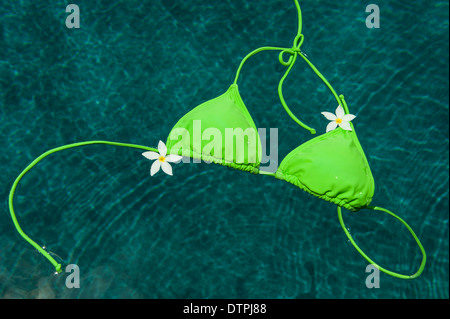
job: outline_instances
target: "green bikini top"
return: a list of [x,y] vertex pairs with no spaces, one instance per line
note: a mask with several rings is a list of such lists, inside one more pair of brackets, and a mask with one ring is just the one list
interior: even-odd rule
[[[300,7],[296,0],[299,21],[297,35],[294,40],[292,48],[262,47],[251,52],[243,59],[238,69],[233,83],[225,93],[198,106],[182,117],[171,131],[166,143],[169,154],[175,154],[208,161],[257,174],[268,174],[260,170],[261,157],[261,141],[255,124],[239,92],[237,82],[244,63],[252,56],[263,51],[280,51],[279,62],[288,68],[279,82],[278,92],[282,105],[291,118],[302,127],[315,134],[315,130],[302,122],[291,112],[284,99],[282,89],[284,81],[294,65],[298,56],[302,57],[312,69],[324,82],[331,91],[339,105],[343,106],[345,113],[350,114],[343,95],[338,96],[334,89],[325,78],[300,50],[304,37],[302,33],[302,19]],[[306,142],[290,152],[282,162],[275,174],[269,174],[293,184],[313,195],[331,202],[352,211],[356,211],[369,204],[374,194],[374,180],[366,158],[351,123],[351,131],[339,128]],[[230,146],[227,130],[232,130],[242,138],[245,133],[248,141],[240,148]],[[215,148],[208,147],[210,142],[207,138],[197,142],[196,136],[210,135],[207,131],[218,131],[214,138],[221,139]],[[288,62],[282,58],[285,54],[289,55]],[[196,121],[202,125],[195,125]]]
[[[226,92],[218,97],[198,106],[181,118],[172,130],[166,143],[169,154],[174,154],[203,160],[258,174],[272,175],[280,179],[288,181],[311,194],[331,202],[352,211],[356,211],[368,205],[374,194],[374,180],[366,158],[354,130],[350,131],[339,128],[310,140],[291,151],[281,163],[275,174],[267,173],[260,170],[261,156],[261,142],[255,125],[240,95],[237,84],[232,84]],[[229,142],[227,130],[230,130],[242,140],[244,133],[247,138],[242,147],[235,147]],[[219,143],[215,140],[216,148],[208,147],[212,142],[207,139],[197,140],[194,136],[206,136],[212,129],[217,130],[214,139],[220,139]],[[341,95],[340,100],[347,110],[346,102]]]
[[[368,262],[377,266],[379,270],[396,277],[406,279],[416,278],[422,273],[426,262],[425,250],[409,225],[392,212],[380,207],[369,206],[374,194],[374,180],[367,160],[356,134],[353,124],[349,120],[344,127],[342,119],[353,119],[343,95],[338,95],[325,78],[300,50],[303,40],[301,11],[297,0],[294,0],[298,14],[298,30],[292,48],[262,47],[251,52],[243,59],[237,71],[234,81],[225,93],[196,107],[181,118],[170,132],[166,143],[167,147],[162,155],[162,162],[166,153],[170,156],[183,156],[211,162],[256,174],[272,175],[276,178],[286,181],[315,196],[336,204],[340,223],[346,235],[357,250]],[[288,68],[278,84],[278,92],[281,103],[288,114],[297,124],[314,134],[317,132],[299,120],[290,110],[283,97],[282,87],[285,80],[299,56],[306,62],[329,89],[339,105],[336,115],[326,112],[321,113],[328,119],[334,121],[326,133],[307,141],[290,152],[283,160],[274,174],[260,170],[262,149],[261,142],[256,126],[240,95],[237,83],[241,69],[248,58],[262,51],[279,51],[279,62]],[[419,270],[412,275],[404,275],[396,273],[379,266],[366,255],[357,245],[343,223],[341,207],[354,212],[364,208],[387,213],[399,220],[410,232],[416,241],[423,255]],[[21,229],[14,214],[13,203],[14,192],[19,181],[31,168],[48,155],[65,149],[92,144],[105,144],[135,148],[147,151],[143,155],[151,159],[157,159],[156,149],[139,145],[102,141],[91,141],[66,145],[49,151],[43,154],[30,164],[17,178],[10,192],[9,207],[13,221],[19,233],[54,265],[57,271],[61,272],[61,265],[46,251],[29,238]],[[233,142],[238,139],[243,142],[238,147]],[[288,54],[288,60],[283,59]]]

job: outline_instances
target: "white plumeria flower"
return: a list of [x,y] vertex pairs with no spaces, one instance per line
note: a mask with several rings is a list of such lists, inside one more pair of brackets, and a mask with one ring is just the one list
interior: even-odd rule
[[340,105],[339,104],[335,112],[337,114],[333,114],[329,112],[321,112],[321,114],[325,116],[327,119],[331,121],[327,126],[326,131],[327,133],[332,130],[333,130],[338,126],[345,130],[352,131],[352,129],[349,122],[353,120],[356,116],[351,114],[345,114],[345,112],[342,106]]
[[167,148],[165,144],[161,141],[159,141],[158,148],[158,152],[148,151],[141,154],[149,160],[156,160],[152,165],[150,171],[150,175],[152,176],[158,172],[161,168],[165,173],[169,175],[173,175],[172,172],[172,168],[170,162],[174,163],[179,162],[182,158],[182,156],[176,155],[167,155]]

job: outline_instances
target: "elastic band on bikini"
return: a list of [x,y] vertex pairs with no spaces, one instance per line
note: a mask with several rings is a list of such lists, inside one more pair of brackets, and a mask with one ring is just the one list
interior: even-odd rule
[[421,251],[423,256],[422,261],[419,268],[417,272],[412,275],[405,275],[394,272],[386,269],[380,266],[367,256],[359,247],[355,242],[346,227],[343,221],[342,214],[340,205],[339,207],[338,205],[337,210],[340,223],[345,233],[349,239],[352,244],[361,255],[371,264],[375,265],[381,271],[391,276],[403,279],[413,279],[419,277],[423,271],[426,263],[426,253],[420,241],[414,232],[408,224],[402,219],[393,213],[386,209],[379,207],[371,206],[365,207],[372,210],[382,211],[394,217],[398,220],[407,228],[414,238],[418,245]]

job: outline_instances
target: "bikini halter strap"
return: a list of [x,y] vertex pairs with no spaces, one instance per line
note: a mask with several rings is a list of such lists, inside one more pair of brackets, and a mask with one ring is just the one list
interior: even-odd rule
[[[258,53],[264,51],[281,51],[279,55],[279,62],[284,66],[288,67],[285,73],[279,82],[278,89],[278,93],[281,103],[288,114],[297,124],[314,134],[317,133],[315,129],[308,126],[298,119],[292,112],[285,101],[283,95],[282,88],[284,81],[293,67],[297,59],[297,56],[301,56],[310,67],[329,89],[335,98],[339,105],[341,105],[341,101],[337,93],[326,79],[301,51],[300,48],[304,40],[304,36],[302,33],[302,16],[300,6],[297,0],[294,0],[298,15],[298,25],[297,34],[293,42],[293,46],[291,48],[275,47],[269,46],[261,47],[251,52],[243,58],[238,68],[233,84],[237,85],[238,78],[243,65],[249,58]],[[284,54],[290,54],[289,58],[286,62],[283,57]],[[348,108],[344,106],[344,109],[347,115],[349,112]]]
[[89,141],[85,142],[82,142],[64,145],[50,150],[42,154],[38,157],[25,168],[15,180],[9,194],[9,198],[8,201],[10,214],[13,222],[19,234],[31,245],[36,249],[54,266],[57,273],[62,273],[62,264],[54,259],[52,255],[57,256],[57,255],[51,252],[47,251],[45,247],[42,247],[33,240],[27,235],[25,233],[20,226],[15,213],[13,203],[14,199],[14,195],[19,183],[26,173],[46,157],[57,152],[72,148],[98,144],[102,144],[144,150],[157,152],[157,149],[145,146],[133,144],[105,141]]
[[340,205],[337,209],[339,221],[345,233],[352,244],[356,249],[369,263],[374,265],[381,271],[389,275],[402,279],[413,279],[419,277],[423,271],[426,263],[426,253],[420,241],[410,226],[402,219],[398,216],[392,212],[386,209],[380,207],[372,206],[367,206],[366,208],[376,211],[380,211],[388,214],[392,216],[401,222],[408,230],[411,234],[415,240],[421,251],[422,255],[422,260],[418,270],[414,274],[410,275],[405,275],[394,272],[386,269],[380,266],[371,259],[361,250],[352,237],[350,233],[346,227],[343,221],[342,214]]

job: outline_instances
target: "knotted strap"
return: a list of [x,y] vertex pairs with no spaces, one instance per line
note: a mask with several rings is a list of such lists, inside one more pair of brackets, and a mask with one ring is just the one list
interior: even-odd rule
[[[238,78],[243,65],[247,60],[247,59],[256,54],[263,51],[281,51],[279,55],[279,62],[284,66],[288,67],[285,73],[279,82],[278,89],[278,93],[281,103],[288,114],[294,121],[302,127],[311,132],[311,134],[315,134],[316,130],[303,123],[292,113],[284,99],[282,88],[284,81],[295,64],[298,55],[301,56],[316,74],[325,84],[329,88],[339,105],[341,101],[337,93],[326,79],[301,51],[300,48],[304,40],[304,36],[302,33],[302,16],[300,7],[298,1],[294,0],[298,14],[298,27],[297,34],[293,42],[293,46],[290,48],[276,47],[268,46],[259,48],[249,53],[241,62],[238,68],[233,84],[237,84]],[[283,57],[284,54],[290,54],[289,59],[286,61]],[[347,114],[349,109],[345,109]]]

